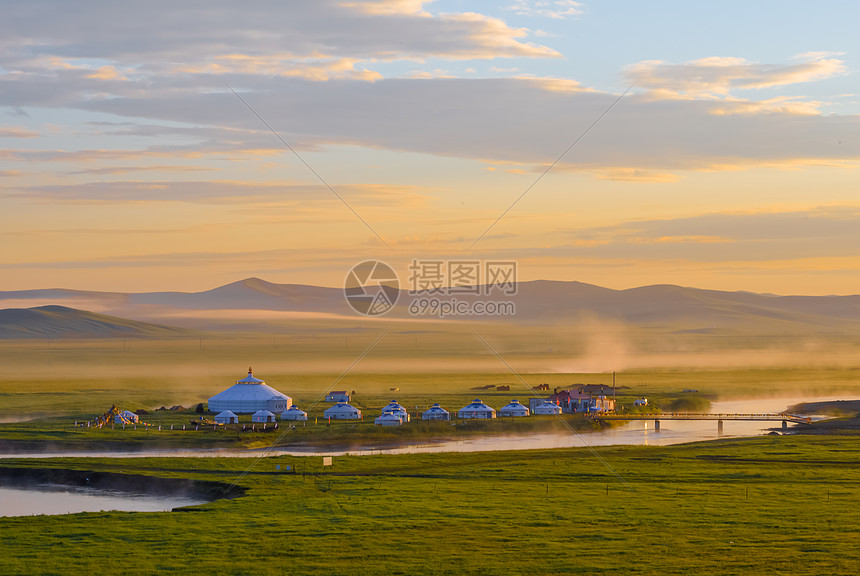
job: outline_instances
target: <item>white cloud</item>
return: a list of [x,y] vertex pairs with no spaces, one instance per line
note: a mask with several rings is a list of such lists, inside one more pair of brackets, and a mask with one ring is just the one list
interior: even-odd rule
[[505,9],[509,10],[519,15],[537,17],[544,17],[554,19],[564,19],[569,17],[578,16],[584,13],[584,4],[574,0],[518,0],[513,4]]
[[835,58],[829,53],[817,52],[802,55],[798,64],[776,65],[754,63],[738,57],[709,57],[677,64],[654,60],[640,62],[628,67],[625,72],[626,77],[640,87],[664,96],[676,97],[681,96],[700,98],[707,97],[715,98],[729,95],[732,91],[767,88],[814,81],[836,76],[845,72],[845,65],[842,60]]

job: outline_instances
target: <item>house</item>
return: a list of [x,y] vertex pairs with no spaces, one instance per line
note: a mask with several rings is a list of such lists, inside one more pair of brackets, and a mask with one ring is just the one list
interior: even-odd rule
[[259,410],[252,415],[252,422],[258,423],[261,422],[275,422],[276,418],[275,414],[267,410]]
[[432,407],[427,410],[423,412],[421,416],[423,420],[449,420],[450,416],[449,412],[441,407],[439,403],[434,403]]
[[562,410],[561,407],[547,400],[543,400],[542,403],[536,405],[531,409],[532,415],[556,415],[561,414]]
[[491,419],[496,418],[496,410],[485,404],[479,399],[475,399],[472,403],[460,409],[457,416],[462,419]]
[[227,410],[221,412],[214,417],[214,421],[220,424],[233,424],[238,423],[238,416],[231,411]]
[[347,403],[346,401],[340,401],[324,411],[324,417],[332,420],[345,419],[361,419],[361,411]]
[[589,406],[589,412],[615,412],[615,400],[602,395],[593,398]]
[[403,424],[402,419],[397,415],[389,411],[384,411],[381,415],[374,420],[374,424],[378,426],[399,426]]
[[586,393],[580,389],[568,390],[557,391],[547,399],[549,401],[561,407],[563,413],[587,413],[591,404],[592,399],[591,395]]
[[397,416],[401,419],[402,423],[406,423],[410,421],[410,416],[405,408],[394,399],[382,410],[382,414],[385,414],[386,412],[390,412]]
[[545,383],[535,386],[534,390],[539,391],[548,391],[549,389],[549,385]]
[[281,415],[281,420],[306,421],[307,419],[307,413],[298,408],[298,407],[294,405],[288,410],[284,411]]
[[529,416],[529,409],[514,399],[508,404],[500,409],[499,414],[502,417],[520,417]]
[[351,398],[350,394],[346,391],[330,391],[326,396],[326,402],[349,402]]
[[236,414],[249,414],[261,410],[266,410],[276,413],[280,413],[290,408],[292,401],[290,397],[285,395],[266,384],[264,380],[254,377],[250,367],[246,378],[237,381],[233,386],[209,398],[208,403],[209,411],[218,413],[229,410]]

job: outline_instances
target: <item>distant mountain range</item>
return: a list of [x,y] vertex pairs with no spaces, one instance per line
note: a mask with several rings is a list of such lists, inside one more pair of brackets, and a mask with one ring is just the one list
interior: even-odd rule
[[[840,330],[847,327],[860,328],[860,295],[842,296],[791,296],[696,289],[671,285],[655,285],[623,290],[615,290],[578,282],[540,280],[518,283],[516,294],[507,296],[495,291],[492,295],[433,295],[441,299],[454,298],[462,302],[481,300],[509,300],[517,306],[515,316],[467,317],[474,319],[538,325],[607,321],[666,330],[698,332],[726,329],[813,330],[817,331]],[[128,293],[83,291],[59,289],[0,292],[0,307],[13,303],[19,307],[24,303],[59,304],[145,321],[183,324],[183,317],[206,317],[205,311],[257,311],[314,313],[361,320],[345,300],[342,289],[295,284],[275,284],[256,278],[250,278],[210,290],[196,293],[172,292]],[[104,333],[137,330],[144,333],[171,328],[93,314],[86,322],[103,323]],[[43,307],[35,310],[2,311],[7,314],[31,314],[34,322],[38,319],[43,331],[59,330],[60,308]],[[401,290],[397,305],[386,317],[409,318],[408,308],[414,297]],[[69,317],[61,322],[85,322],[83,317]]]
[[24,309],[0,309],[0,339],[55,338],[60,339],[117,338],[174,338],[190,334],[189,330],[141,322],[54,305]]

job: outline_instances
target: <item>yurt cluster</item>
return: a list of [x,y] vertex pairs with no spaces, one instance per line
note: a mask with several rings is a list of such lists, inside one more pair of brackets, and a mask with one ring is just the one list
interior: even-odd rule
[[[293,404],[291,398],[267,385],[264,380],[255,377],[250,367],[247,376],[225,390],[209,398],[209,411],[217,413],[214,417],[215,422],[221,424],[235,424],[239,422],[239,414],[251,414],[252,422],[261,423],[275,422],[277,418],[293,421],[307,421],[308,414]],[[457,417],[461,419],[493,419],[499,417],[524,417],[532,415],[555,415],[567,412],[606,410],[610,408],[610,401],[603,396],[594,399],[580,392],[567,391],[558,393],[546,399],[531,398],[528,407],[514,399],[497,411],[479,399],[475,399],[457,411]],[[351,395],[345,391],[334,391],[326,394],[326,401],[334,404],[323,412],[323,417],[328,420],[362,420],[362,411],[350,404]],[[399,426],[411,421],[407,409],[395,400],[391,401],[373,421],[378,426]],[[419,414],[421,420],[451,420],[451,414],[437,403]]]

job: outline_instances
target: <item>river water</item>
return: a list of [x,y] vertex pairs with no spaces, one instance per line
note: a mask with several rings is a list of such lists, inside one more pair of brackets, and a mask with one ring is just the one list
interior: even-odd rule
[[117,511],[144,512],[167,511],[177,507],[201,504],[206,500],[184,497],[143,495],[81,487],[42,485],[31,488],[18,488],[0,487],[0,516],[51,515],[66,514],[90,511]]

